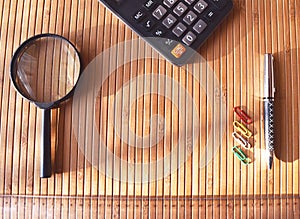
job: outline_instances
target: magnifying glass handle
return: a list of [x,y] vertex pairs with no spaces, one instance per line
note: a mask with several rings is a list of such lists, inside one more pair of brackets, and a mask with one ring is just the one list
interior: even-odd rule
[[40,170],[40,177],[42,178],[46,178],[51,177],[52,170],[51,165],[51,109],[43,109],[42,122],[42,134],[41,145]]

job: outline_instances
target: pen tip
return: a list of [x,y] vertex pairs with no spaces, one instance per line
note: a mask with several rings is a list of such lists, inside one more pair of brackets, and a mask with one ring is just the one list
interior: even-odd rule
[[268,165],[269,171],[272,167],[273,159],[274,158],[270,156],[268,161]]

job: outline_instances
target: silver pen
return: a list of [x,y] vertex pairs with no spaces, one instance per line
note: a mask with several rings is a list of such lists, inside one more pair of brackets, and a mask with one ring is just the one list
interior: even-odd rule
[[274,147],[274,97],[275,93],[274,76],[274,58],[272,54],[265,54],[264,57],[264,93],[263,97],[264,107],[264,123],[265,141],[266,149],[268,153],[268,161],[267,159],[268,164],[268,168],[271,169],[273,161]]

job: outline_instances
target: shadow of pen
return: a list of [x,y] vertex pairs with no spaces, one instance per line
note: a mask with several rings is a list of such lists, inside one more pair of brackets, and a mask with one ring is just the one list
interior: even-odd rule
[[299,54],[299,48],[294,49],[288,49],[278,53],[274,53],[274,68],[275,86],[276,90],[274,104],[274,114],[275,122],[274,120],[275,132],[275,156],[280,160],[284,162],[292,162],[299,159],[299,134],[300,130],[299,123],[299,97],[298,93],[299,89],[298,77],[297,68],[297,54]]

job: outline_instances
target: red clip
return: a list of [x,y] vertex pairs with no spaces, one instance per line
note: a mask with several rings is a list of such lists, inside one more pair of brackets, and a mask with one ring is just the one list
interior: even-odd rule
[[241,119],[241,120],[247,124],[251,124],[253,122],[251,118],[240,108],[242,107],[237,106],[239,107],[234,107],[233,109],[236,114],[237,112],[237,114]]

